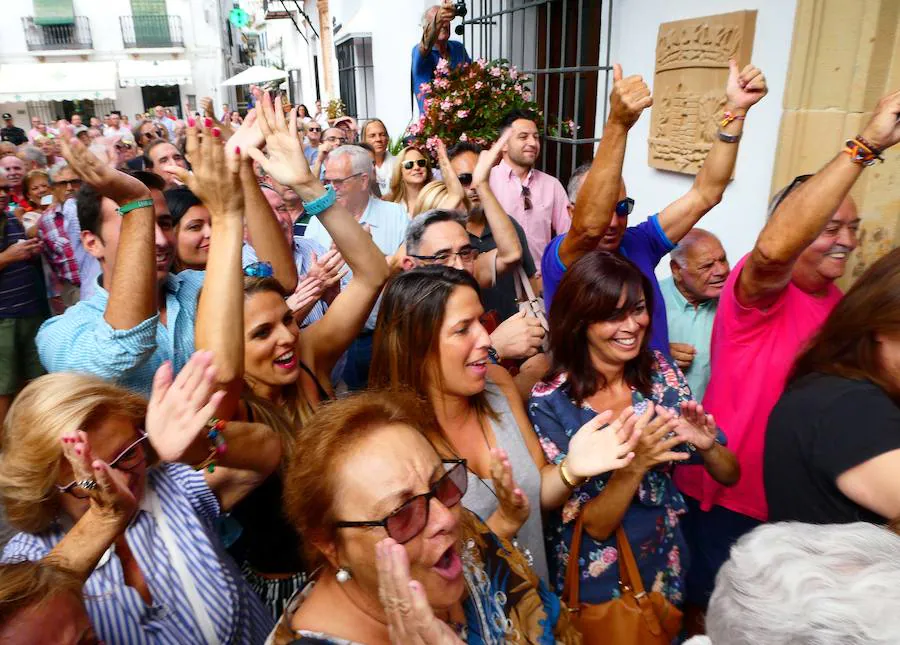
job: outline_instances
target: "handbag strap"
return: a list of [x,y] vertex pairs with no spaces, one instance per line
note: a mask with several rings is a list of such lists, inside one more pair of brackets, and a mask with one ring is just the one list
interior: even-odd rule
[[637,596],[641,597],[645,592],[642,580],[637,563],[626,534],[621,523],[616,531],[618,557],[621,583],[630,587]]
[[562,598],[561,598],[568,608],[570,612],[577,612],[580,608],[580,572],[578,563],[583,529],[583,507],[578,515],[573,532],[570,544],[568,561],[566,568]]

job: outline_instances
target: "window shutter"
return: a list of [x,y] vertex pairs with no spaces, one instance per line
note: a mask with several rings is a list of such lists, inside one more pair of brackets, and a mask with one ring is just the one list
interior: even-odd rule
[[74,17],[73,0],[33,0],[34,6],[34,24],[41,26],[74,24]]

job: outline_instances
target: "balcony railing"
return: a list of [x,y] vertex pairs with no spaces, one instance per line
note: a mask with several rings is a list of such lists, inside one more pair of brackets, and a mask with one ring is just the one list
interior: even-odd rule
[[161,15],[137,15],[120,17],[120,23],[125,48],[184,47],[181,16]]
[[87,17],[77,16],[72,23],[53,25],[36,25],[33,17],[23,17],[22,20],[28,51],[93,49],[90,22]]

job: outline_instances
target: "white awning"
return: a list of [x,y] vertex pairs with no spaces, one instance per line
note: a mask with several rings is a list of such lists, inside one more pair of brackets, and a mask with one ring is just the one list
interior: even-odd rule
[[363,3],[357,12],[345,23],[341,27],[340,33],[336,35],[335,46],[339,45],[349,39],[356,37],[364,37],[372,35],[372,24],[377,24],[378,18],[373,12],[372,3]]
[[269,82],[286,78],[289,75],[285,71],[264,66],[251,66],[239,73],[225,80],[221,85],[232,86],[259,84]]
[[156,60],[136,60],[128,59],[119,61],[118,66],[119,83],[121,87],[160,86],[165,86],[187,84],[193,84],[190,60],[184,59]]
[[0,65],[0,102],[10,102],[93,99],[116,99],[116,67],[114,62],[67,62],[65,63],[24,63]]

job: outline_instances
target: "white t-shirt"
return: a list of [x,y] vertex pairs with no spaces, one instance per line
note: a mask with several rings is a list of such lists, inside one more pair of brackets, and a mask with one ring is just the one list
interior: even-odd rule
[[390,185],[394,168],[395,158],[388,150],[385,154],[385,158],[383,163],[380,168],[376,165],[375,169],[377,182],[381,191],[381,195],[384,197],[390,192]]

